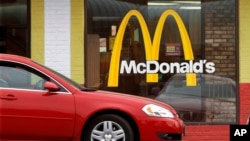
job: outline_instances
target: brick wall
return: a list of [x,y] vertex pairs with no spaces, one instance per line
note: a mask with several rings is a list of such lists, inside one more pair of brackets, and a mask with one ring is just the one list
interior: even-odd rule
[[221,98],[217,99],[213,98],[206,98],[205,103],[205,109],[209,109],[206,113],[206,114],[205,118],[206,122],[217,123],[221,123],[225,122],[232,123],[236,122],[236,105],[235,98]]
[[205,59],[208,59],[207,60],[215,63],[216,70],[215,75],[223,76],[231,78],[236,81],[236,74],[235,76],[236,68],[236,64],[235,66],[236,61],[235,54],[236,47],[235,40],[236,36],[235,29],[236,24],[235,21],[236,21],[235,16],[235,5],[234,0],[225,0],[213,2],[208,2],[212,0],[207,0],[207,2],[203,4],[204,14],[205,46]]
[[71,68],[70,43],[71,43],[70,38],[70,30],[71,24],[70,13],[71,15],[70,8],[70,0],[44,0],[44,37],[45,37],[44,41],[44,45],[45,55],[44,54],[45,61],[45,65],[56,70],[69,77],[71,77]]

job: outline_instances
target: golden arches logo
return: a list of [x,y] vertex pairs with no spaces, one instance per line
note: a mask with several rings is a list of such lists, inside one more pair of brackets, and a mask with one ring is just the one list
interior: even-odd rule
[[[159,53],[160,43],[163,27],[166,20],[169,15],[173,16],[176,22],[179,29],[180,34],[184,51],[184,54],[185,60],[193,60],[194,58],[190,40],[188,35],[184,24],[178,13],[173,10],[167,10],[162,13],[158,22],[154,35],[153,42],[151,40],[148,28],[144,19],[142,15],[139,11],[135,10],[131,10],[126,14],[121,23],[119,28],[115,39],[111,58],[109,72],[108,83],[108,87],[117,87],[118,85],[119,74],[120,58],[122,43],[126,27],[131,17],[134,16],[136,17],[140,25],[142,32],[145,48],[146,59],[147,61],[152,60],[158,60],[159,58]],[[186,74],[187,82],[187,86],[195,86],[196,84],[196,74],[194,73],[188,73]],[[158,74],[147,74],[146,77],[146,81],[149,82],[158,82]]]

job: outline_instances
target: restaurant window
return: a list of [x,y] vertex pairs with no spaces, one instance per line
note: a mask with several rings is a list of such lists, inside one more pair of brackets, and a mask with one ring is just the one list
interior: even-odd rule
[[[235,0],[194,0],[190,1],[172,0],[140,0],[136,1],[128,0],[88,0],[87,3],[86,29],[87,33],[86,38],[87,39],[85,52],[86,54],[86,86],[111,91],[124,93],[156,99],[167,103],[174,107],[179,113],[182,119],[188,123],[232,123],[236,122],[236,79],[237,81],[236,50],[236,7]],[[173,71],[166,71],[168,67],[164,66],[162,68],[166,73],[162,71],[157,71],[157,82],[147,82],[147,73],[143,73],[145,68],[154,70],[158,66],[154,63],[161,64],[180,64],[184,62],[191,64],[185,57],[185,52],[186,48],[183,41],[185,37],[181,34],[186,30],[190,42],[193,54],[193,59],[192,63],[198,63],[195,69],[202,69],[206,67],[206,63],[212,63],[214,68],[213,72],[203,71],[195,74],[196,85],[192,86],[187,86],[187,78],[185,74],[178,72],[178,68],[174,68]],[[126,71],[121,73],[119,67],[118,78],[118,85],[114,87],[108,85],[110,74],[111,59],[114,54],[114,41],[121,42],[121,50],[120,55],[117,60],[120,68],[122,62],[129,65],[127,69],[133,72]],[[152,65],[146,66],[142,65],[134,69],[133,65],[129,66],[131,62],[137,65],[149,61],[146,54],[154,54],[146,47],[159,40],[159,44],[156,45],[159,49],[158,57]],[[122,39],[118,39],[118,32],[125,26]],[[163,24],[159,31],[157,31],[158,24]],[[127,23],[120,25],[128,17]],[[185,29],[180,26],[182,22]],[[164,12],[166,17],[162,19]],[[145,20],[146,26],[142,25]],[[149,38],[144,37],[148,34]],[[127,15],[131,12],[131,16]],[[180,19],[178,22],[178,15]]]
[[4,53],[15,54],[28,57],[30,56],[30,35],[29,16],[30,0],[0,0],[0,53]]

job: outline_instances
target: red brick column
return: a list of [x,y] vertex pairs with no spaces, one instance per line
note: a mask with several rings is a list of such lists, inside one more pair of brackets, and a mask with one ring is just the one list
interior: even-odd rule
[[246,124],[247,117],[249,116],[250,112],[250,83],[240,83],[239,88],[239,110],[240,114],[239,116],[240,124]]

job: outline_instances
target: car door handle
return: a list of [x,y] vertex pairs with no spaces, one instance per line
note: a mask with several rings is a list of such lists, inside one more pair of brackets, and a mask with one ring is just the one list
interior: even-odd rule
[[0,96],[0,99],[7,100],[17,100],[17,99],[14,95],[10,94],[9,94],[5,96]]

